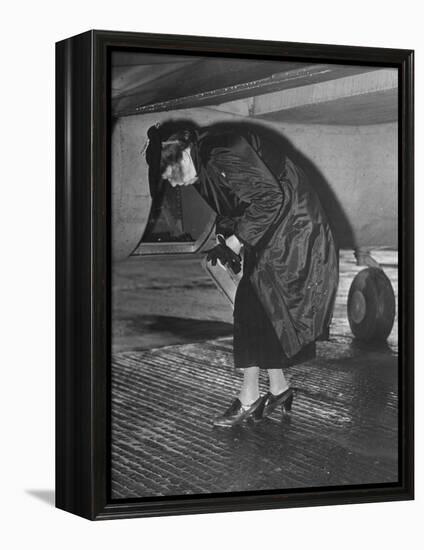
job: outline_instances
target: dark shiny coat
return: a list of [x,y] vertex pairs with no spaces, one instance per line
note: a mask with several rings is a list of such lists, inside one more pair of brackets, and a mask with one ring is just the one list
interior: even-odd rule
[[199,177],[197,189],[218,215],[217,222],[217,232],[234,233],[245,246],[253,266],[249,271],[249,278],[269,318],[286,355],[290,358],[327,332],[331,318],[338,281],[338,261],[332,233],[318,198],[302,169],[285,155],[283,143],[277,138],[270,140],[250,131],[245,134],[229,131],[207,131],[199,133],[197,143],[191,151]]

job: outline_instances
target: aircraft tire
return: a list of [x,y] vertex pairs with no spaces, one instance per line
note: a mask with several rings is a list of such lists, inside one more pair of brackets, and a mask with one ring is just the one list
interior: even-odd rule
[[347,307],[348,318],[351,329],[355,337],[364,342],[381,342],[386,340],[392,329],[395,316],[395,295],[390,281],[381,268],[371,267],[363,270],[357,274],[352,283],[349,291]]

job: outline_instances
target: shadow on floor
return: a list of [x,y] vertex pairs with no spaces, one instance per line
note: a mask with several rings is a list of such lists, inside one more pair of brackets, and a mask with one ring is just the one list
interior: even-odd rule
[[113,348],[115,352],[127,349],[134,350],[144,350],[176,344],[193,343],[233,335],[233,324],[219,321],[156,315],[144,315],[130,317],[115,319],[113,325]]
[[51,506],[55,506],[55,491],[52,489],[29,489],[24,492],[29,495],[37,499],[42,501],[47,504]]
[[165,332],[184,337],[191,338],[194,340],[200,340],[224,336],[232,334],[233,328],[231,324],[218,321],[193,319],[187,318],[181,318],[169,316],[154,316],[145,318],[145,323],[149,329],[158,332]]

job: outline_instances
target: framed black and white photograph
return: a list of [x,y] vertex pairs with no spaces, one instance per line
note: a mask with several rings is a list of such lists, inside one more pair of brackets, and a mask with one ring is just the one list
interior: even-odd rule
[[402,50],[98,31],[93,31],[56,43],[57,350],[56,365],[57,507],[90,519],[99,519],[413,499],[413,51]]

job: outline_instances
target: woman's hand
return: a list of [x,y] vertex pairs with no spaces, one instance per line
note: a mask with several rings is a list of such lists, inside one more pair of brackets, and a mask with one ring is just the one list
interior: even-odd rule
[[[218,244],[210,250],[204,251],[207,255],[207,261],[210,261],[213,266],[217,264],[225,269],[227,266],[237,275],[241,270],[241,257],[234,249],[227,245],[227,243],[222,235],[217,235]],[[230,241],[235,248],[240,250],[241,244],[235,236],[231,236],[237,240],[233,239]],[[237,248],[237,242],[239,246]]]

